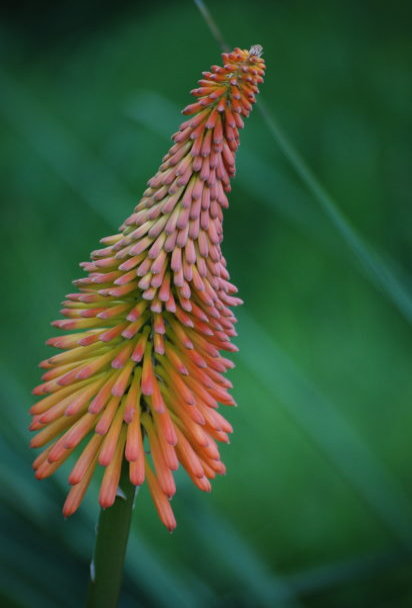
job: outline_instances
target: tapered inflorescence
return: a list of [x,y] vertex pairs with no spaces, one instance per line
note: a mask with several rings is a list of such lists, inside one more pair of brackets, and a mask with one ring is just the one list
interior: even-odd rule
[[233,295],[237,290],[230,282],[220,245],[222,240],[222,209],[228,206],[226,193],[230,191],[230,178],[235,174],[235,154],[244,117],[248,116],[264,74],[264,63],[259,45],[248,50],[237,49],[223,55],[223,67],[213,66],[210,72],[204,72],[198,88],[191,92],[198,99],[182,111],[189,117],[173,137],[174,143],[131,216],[122,225],[118,234],[102,239],[105,248],[92,252],[91,261],[81,264],[88,275],[75,282],[79,292],[68,294],[61,312],[67,318],[53,322],[54,326],[72,333],[49,339],[48,344],[63,350],[40,364],[45,370],[42,383],[33,393],[42,397],[30,410],[34,417],[30,428],[37,432],[30,445],[44,449],[34,462],[35,476],[41,479],[49,476],[80,446],[77,460],[69,476],[70,489],[62,511],[67,517],[78,508],[98,464],[104,468],[99,497],[101,507],[110,507],[115,499],[123,462],[127,460],[131,483],[141,485],[146,479],[161,520],[171,530],[176,524],[169,500],[175,493],[174,472],[181,464],[200,490],[209,491],[211,478],[226,471],[215,442],[227,442],[232,427],[217,410],[218,404],[233,405],[234,401],[228,392],[232,384],[222,375],[233,364],[219,352],[237,350],[230,342],[236,320],[229,308],[242,302]]

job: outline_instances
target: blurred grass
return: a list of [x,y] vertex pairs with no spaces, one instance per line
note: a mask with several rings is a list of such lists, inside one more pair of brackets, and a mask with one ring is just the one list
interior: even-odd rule
[[[260,96],[257,105],[270,134],[295,171],[297,175],[320,206],[322,210],[354,255],[358,258],[366,277],[381,290],[395,305],[408,321],[412,321],[412,293],[404,283],[397,277],[393,268],[394,264],[389,265],[365,240],[354,228],[339,208],[337,203],[319,181],[313,172],[286,135]],[[230,48],[207,6],[203,0],[194,0],[211,33],[222,50],[227,52]]]
[[[226,219],[224,248],[232,276],[247,304],[240,315],[237,368],[231,375],[240,407],[228,414],[236,430],[231,446],[222,448],[229,475],[216,483],[211,496],[198,495],[182,474],[174,503],[180,526],[171,538],[160,527],[145,488],[139,493],[121,606],[171,606],[406,606],[410,604],[411,467],[410,444],[411,412],[410,327],[392,305],[366,281],[324,215],[278,151],[261,117],[254,111],[243,132],[236,178]],[[65,471],[41,484],[32,478],[26,431],[30,389],[38,380],[37,362],[45,356],[50,320],[56,317],[59,301],[100,237],[110,233],[131,209],[167,148],[164,138],[180,124],[176,108],[183,107],[201,71],[219,60],[216,46],[191,3],[124,6],[113,19],[113,9],[103,6],[95,23],[83,19],[79,4],[46,10],[43,20],[57,27],[39,39],[37,22],[30,26],[24,15],[3,20],[0,118],[3,135],[0,151],[3,170],[3,296],[2,387],[3,408],[0,475],[4,496],[0,509],[6,538],[0,554],[2,573],[0,600],[4,606],[79,606],[83,594],[97,509],[93,489],[80,513],[65,523],[59,513],[66,485]],[[268,67],[267,80],[262,89],[266,102],[327,190],[334,193],[343,213],[384,259],[391,259],[403,278],[409,274],[411,256],[410,165],[412,153],[408,131],[411,121],[408,57],[411,49],[407,8],[366,3],[317,3],[316,8],[300,3],[213,3],[208,3],[226,36],[238,46],[262,42]]]

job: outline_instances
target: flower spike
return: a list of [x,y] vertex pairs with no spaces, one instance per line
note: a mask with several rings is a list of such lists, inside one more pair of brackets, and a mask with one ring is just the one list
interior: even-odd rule
[[227,442],[233,427],[216,411],[219,404],[235,405],[228,390],[232,385],[222,374],[233,365],[219,351],[236,351],[230,341],[236,320],[230,308],[241,303],[229,278],[221,248],[223,211],[228,205],[227,195],[235,169],[235,155],[244,118],[249,115],[264,74],[263,48],[256,44],[249,51],[238,49],[222,54],[223,66],[212,66],[191,93],[197,100],[183,110],[186,119],[173,137],[173,144],[135,209],[116,234],[101,240],[103,247],[93,252],[90,261],[80,264],[88,275],[74,282],[79,291],[67,295],[61,313],[66,318],[53,322],[54,327],[70,332],[47,342],[62,351],[39,364],[44,369],[43,382],[32,392],[42,398],[30,409],[33,416],[31,429],[37,432],[30,445],[45,449],[34,461],[35,476],[41,479],[49,476],[84,442],[77,460],[69,476],[71,487],[62,511],[67,516],[77,511],[97,466],[105,468],[98,500],[103,508],[111,506],[115,499],[122,463],[127,460],[131,483],[140,485],[146,480],[161,520],[170,531],[176,524],[169,502],[175,491],[173,473],[181,463],[200,490],[211,491],[210,480],[226,471],[215,442]]

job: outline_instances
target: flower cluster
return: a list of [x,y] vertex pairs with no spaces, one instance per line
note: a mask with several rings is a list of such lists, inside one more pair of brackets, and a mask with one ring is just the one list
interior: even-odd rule
[[228,206],[227,194],[235,168],[235,155],[244,118],[249,114],[264,73],[264,63],[259,45],[248,50],[237,49],[222,55],[224,67],[212,66],[192,93],[198,99],[182,111],[188,118],[173,137],[174,143],[132,214],[114,235],[101,240],[105,247],[92,253],[91,261],[81,264],[88,275],[74,282],[79,292],[67,294],[62,313],[65,318],[54,322],[53,326],[71,333],[52,338],[47,343],[63,351],[40,363],[45,370],[42,384],[34,389],[34,394],[43,397],[31,409],[33,420],[30,428],[37,433],[31,441],[32,448],[45,448],[34,462],[35,476],[40,479],[50,476],[81,443],[81,451],[69,477],[70,489],[62,511],[67,516],[77,510],[98,464],[105,468],[98,497],[102,508],[111,507],[115,499],[123,461],[127,461],[131,483],[141,485],[146,479],[161,520],[171,531],[176,524],[169,500],[175,493],[174,472],[181,463],[192,480],[201,490],[210,491],[210,479],[226,471],[215,442],[227,442],[232,427],[217,410],[218,404],[233,405],[234,401],[228,391],[232,385],[223,375],[233,364],[219,352],[237,350],[230,342],[236,320],[230,308],[240,303],[229,277],[221,250],[222,232],[222,210]]

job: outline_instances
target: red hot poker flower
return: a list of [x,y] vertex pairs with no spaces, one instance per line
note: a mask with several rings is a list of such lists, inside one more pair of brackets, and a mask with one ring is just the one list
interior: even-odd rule
[[102,239],[105,247],[92,253],[92,261],[81,264],[89,275],[75,282],[79,292],[68,294],[61,312],[67,318],[53,322],[54,327],[75,332],[50,339],[47,343],[64,351],[40,363],[46,370],[34,394],[43,397],[31,409],[34,418],[30,429],[38,432],[30,444],[35,448],[46,447],[34,462],[36,478],[48,478],[81,443],[82,450],[69,476],[70,489],[62,511],[68,517],[78,508],[98,464],[105,468],[100,488],[99,501],[103,508],[110,507],[115,500],[123,460],[128,462],[130,481],[139,486],[146,480],[161,520],[171,531],[176,524],[169,501],[175,492],[174,472],[180,463],[200,490],[209,491],[211,478],[226,472],[215,441],[227,442],[232,427],[217,411],[218,404],[234,405],[229,391],[231,384],[222,374],[233,365],[220,351],[236,351],[229,339],[235,335],[234,324],[236,320],[230,308],[242,302],[233,295],[237,290],[230,282],[220,245],[222,240],[222,209],[228,206],[226,192],[230,192],[230,178],[235,174],[235,154],[244,117],[248,116],[264,74],[264,62],[257,44],[248,51],[238,49],[222,54],[224,67],[212,66],[192,92],[197,100],[182,111],[188,118],[173,137],[174,142],[131,216],[122,225],[118,234]]

